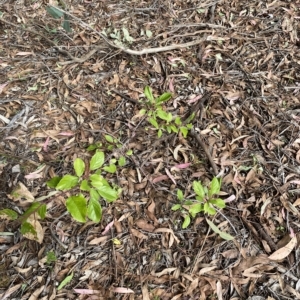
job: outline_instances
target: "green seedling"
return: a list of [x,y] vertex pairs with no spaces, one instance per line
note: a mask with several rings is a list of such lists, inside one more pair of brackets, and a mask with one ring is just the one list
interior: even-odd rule
[[89,170],[95,172],[84,176],[86,168],[85,163],[81,158],[76,158],[74,162],[74,167],[75,175],[68,174],[62,177],[55,177],[48,181],[47,184],[50,188],[54,188],[60,191],[80,190],[80,192],[66,199],[66,206],[68,211],[75,220],[83,223],[87,221],[87,218],[95,222],[99,222],[102,217],[102,208],[99,200],[102,199],[109,203],[114,201],[119,197],[121,190],[119,187],[110,185],[109,183],[102,174],[105,172],[115,174],[117,170],[117,164],[122,166],[126,163],[125,158],[121,158],[117,161],[116,159],[111,159],[108,165],[104,166],[105,158],[105,153],[101,151],[97,151],[92,157],[89,163]]
[[166,102],[171,99],[172,95],[171,93],[164,93],[160,96],[156,98],[153,95],[151,88],[147,85],[144,90],[144,93],[147,99],[144,103],[146,107],[140,111],[141,116],[142,115],[146,114],[148,117],[148,122],[158,131],[158,135],[159,139],[162,135],[164,130],[170,133],[176,133],[181,132],[184,137],[187,137],[188,131],[193,127],[189,122],[192,121],[193,115],[189,120],[185,126],[179,116],[173,116],[172,113],[165,111],[162,105]]
[[[171,209],[174,211],[180,211],[184,219],[182,226],[183,229],[187,228],[191,222],[191,218],[195,218],[197,214],[202,213],[210,215],[215,215],[218,209],[222,209],[226,207],[224,200],[218,197],[220,192],[221,184],[221,180],[215,177],[211,182],[209,187],[203,186],[200,181],[194,181],[192,186],[195,193],[195,198],[191,200],[184,198],[183,192],[179,188],[177,191],[177,198],[180,203],[173,205]],[[222,232],[218,230],[216,226],[211,226],[211,221],[207,220],[210,227],[224,239],[231,239],[232,237],[227,234]]]

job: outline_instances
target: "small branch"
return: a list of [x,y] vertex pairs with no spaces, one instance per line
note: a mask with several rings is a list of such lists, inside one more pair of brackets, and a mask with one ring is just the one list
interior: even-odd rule
[[218,169],[205,143],[202,138],[200,132],[198,135],[193,128],[192,128],[190,132],[191,135],[193,136],[204,151],[208,159],[213,170],[215,176],[219,173],[218,170]]

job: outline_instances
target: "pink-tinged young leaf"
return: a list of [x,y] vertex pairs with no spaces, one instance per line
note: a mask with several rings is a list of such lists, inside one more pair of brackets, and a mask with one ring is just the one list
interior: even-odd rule
[[191,164],[192,163],[186,163],[182,164],[179,164],[174,166],[175,168],[182,169],[188,168]]
[[169,179],[167,175],[162,175],[160,176],[159,176],[151,180],[152,183],[156,183],[164,180],[168,180]]
[[102,235],[104,235],[110,230],[114,223],[114,221],[111,222],[107,225],[102,233]]
[[165,168],[166,173],[168,177],[172,180],[172,181],[176,186],[176,182],[174,178],[167,168]]
[[175,77],[171,78],[170,82],[169,83],[169,88],[170,92],[174,93],[175,89],[174,91],[174,84],[173,86],[174,78]]
[[48,148],[50,137],[48,136],[43,146],[43,150],[44,152],[48,152]]
[[134,291],[130,289],[121,287],[117,287],[112,290],[116,293],[126,294],[133,293],[134,293]]
[[97,294],[101,292],[97,290],[85,289],[74,289],[74,290],[76,293],[85,295],[92,294]]
[[289,183],[291,183],[295,184],[300,185],[300,180],[294,180]]
[[193,99],[187,100],[187,103],[190,104],[194,103],[198,100],[202,98],[202,95],[198,95],[198,96],[191,98]]
[[9,82],[2,84],[0,84],[0,94],[1,94],[4,88],[8,83]]
[[235,195],[232,195],[230,196],[223,201],[226,203],[228,203],[234,201],[236,199]]
[[294,230],[290,227],[290,234],[291,238],[294,238],[295,236]]

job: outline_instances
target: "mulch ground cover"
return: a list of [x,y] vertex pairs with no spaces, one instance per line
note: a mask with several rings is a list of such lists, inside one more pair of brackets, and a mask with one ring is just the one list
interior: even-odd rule
[[[299,237],[300,147],[300,1],[228,1],[147,1],[77,1],[61,2],[1,0],[0,8],[0,209],[11,209],[20,216],[12,221],[4,214],[0,215],[0,299],[6,299],[220,299],[300,299]],[[66,211],[67,192],[52,194],[45,182],[51,178],[73,173],[73,160],[80,157],[87,163],[95,152],[86,150],[90,146],[105,151],[106,161],[124,156],[127,163],[113,174],[105,174],[107,181],[122,188],[121,196],[112,203],[102,202],[102,218],[100,222],[77,223]],[[200,181],[206,187],[215,176],[222,179],[221,197],[227,205],[212,216],[200,212],[185,229],[182,210],[173,211],[172,207],[178,203],[177,190],[181,189],[185,197],[193,197],[193,181]],[[150,86],[155,97],[169,91],[173,97],[162,105],[164,109],[184,120],[194,113],[193,128],[187,135],[164,132],[161,138],[141,112],[145,86]],[[38,237],[21,233],[20,226],[24,212],[36,198],[47,205],[46,219],[34,220]],[[209,226],[211,221],[222,232],[231,235],[234,239],[224,239]],[[54,19],[52,5],[62,8]],[[21,197],[13,197],[16,188]]]

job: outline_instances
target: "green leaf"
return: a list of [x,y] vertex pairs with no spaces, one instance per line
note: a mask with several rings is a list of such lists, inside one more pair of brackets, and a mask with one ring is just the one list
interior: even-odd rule
[[80,194],[76,196],[72,196],[67,199],[66,202],[67,209],[72,216],[76,221],[84,223],[86,222],[87,208],[87,201],[85,198],[82,194]]
[[116,172],[117,169],[115,164],[111,164],[111,165],[103,167],[103,170],[107,172],[112,173],[112,174]]
[[92,151],[98,148],[97,145],[93,144],[91,145],[89,145],[87,149],[87,151]]
[[90,200],[97,201],[99,201],[100,197],[100,196],[96,190],[95,189],[91,189],[90,192]]
[[93,155],[93,156],[90,161],[90,170],[95,170],[101,167],[103,164],[105,160],[105,156],[104,152],[98,151]]
[[108,202],[112,202],[116,200],[118,197],[119,196],[117,191],[110,187],[106,186],[102,186],[99,188],[97,188],[97,191],[100,195],[102,197]]
[[194,112],[191,114],[192,115],[188,117],[186,121],[186,123],[190,123],[194,118],[195,117],[195,113]]
[[63,29],[64,29],[68,32],[72,32],[70,25],[69,16],[65,14],[64,15],[64,20],[62,25]]
[[62,288],[68,284],[70,281],[71,283],[71,281],[73,277],[73,272],[72,274],[66,277],[59,285],[57,289],[58,290],[62,289]]
[[[161,119],[167,121],[168,121],[169,118],[168,113],[161,109],[158,109],[156,112],[157,116]],[[171,117],[172,119],[172,114]]]
[[189,210],[189,214],[190,213],[192,217],[195,217],[198,213],[203,211],[203,204],[199,203],[195,203],[197,204],[192,205]]
[[211,203],[207,202],[204,204],[204,212],[209,214],[211,215],[215,215],[216,211],[210,204]]
[[46,10],[53,18],[57,19],[61,18],[64,14],[63,12],[52,6],[48,6],[47,5]]
[[155,100],[157,106],[158,105],[159,105],[163,103],[164,102],[168,101],[172,96],[172,94],[167,92],[168,93],[164,93],[159,97]]
[[0,215],[8,217],[9,220],[16,220],[18,218],[18,214],[14,211],[10,209],[4,209],[0,210]]
[[96,223],[100,222],[100,221],[102,217],[102,209],[100,204],[99,201],[92,198],[91,198],[88,205],[87,211],[87,215],[89,219]]
[[211,229],[216,233],[222,238],[226,240],[232,240],[235,238],[231,236],[231,235],[221,231],[214,223],[207,219],[206,220]]
[[46,217],[47,208],[46,204],[42,204],[39,208],[38,211],[37,211],[42,220]]
[[234,237],[227,233],[221,231],[219,234],[222,239],[227,240],[233,240],[234,238]]
[[105,135],[105,137],[106,141],[110,143],[114,143],[114,138],[113,137],[109,135]]
[[178,124],[178,126],[182,124],[181,118],[177,116],[175,119],[175,121],[174,121],[177,126]]
[[126,165],[126,158],[123,156],[121,156],[118,160],[118,164],[121,168],[122,167]]
[[178,133],[179,130],[178,129],[175,125],[170,125],[171,130],[175,133]]
[[185,215],[183,225],[182,223],[182,227],[183,229],[187,228],[190,224],[191,220],[189,215]]
[[98,174],[92,174],[89,179],[91,180],[91,185],[97,189],[103,187],[101,186],[106,186],[110,187],[110,186],[106,179],[102,176]]
[[62,178],[57,176],[55,177],[54,177],[48,181],[46,183],[49,188],[56,188],[57,185],[61,179]]
[[166,128],[168,133],[171,133],[172,129],[171,130],[171,126],[167,126],[164,128]]
[[74,162],[74,169],[77,176],[80,177],[82,176],[85,170],[85,164],[83,160],[79,158],[76,158]]
[[78,177],[70,175],[66,175],[62,177],[62,178],[59,182],[56,187],[57,190],[68,190],[74,187],[78,184]]
[[146,109],[141,109],[139,112],[139,113],[141,116],[145,115],[146,111]]
[[41,205],[39,202],[35,202],[31,204],[29,208],[25,211],[22,217],[25,219],[27,219],[32,213],[36,212]]
[[221,209],[226,207],[225,201],[222,199],[219,198],[215,199],[209,200],[209,203],[214,205]]
[[35,237],[37,234],[37,233],[33,225],[27,222],[23,222],[20,228],[20,230],[23,235],[29,233],[34,235]]
[[148,86],[146,86],[144,90],[144,93],[147,99],[152,103],[154,103],[154,99],[151,88]]
[[151,125],[152,125],[157,129],[159,129],[159,126],[156,120],[152,117],[148,119],[149,123],[151,123]]
[[177,197],[179,201],[183,201],[184,197],[182,190],[178,189],[177,192]]
[[186,200],[188,201],[184,201],[183,205],[188,206],[190,206],[194,204],[194,202],[190,200]]
[[47,264],[51,264],[51,263],[56,261],[57,259],[57,258],[54,252],[53,251],[49,251],[47,254],[46,262]]
[[80,187],[81,190],[84,191],[90,191],[90,187],[87,180],[82,180]]
[[127,151],[126,154],[126,155],[131,156],[133,154],[133,150],[131,149]]
[[202,185],[199,181],[193,181],[193,189],[196,194],[201,198],[202,201],[205,195],[204,189]]
[[181,205],[179,204],[175,204],[177,205],[173,205],[171,209],[171,210],[176,211],[181,208]]
[[221,184],[220,180],[216,177],[214,177],[210,185],[210,188],[208,192],[209,197],[211,197],[213,195],[218,195],[220,191],[221,185]]
[[127,42],[132,43],[134,40],[130,35],[128,31],[124,26],[122,29],[124,37],[124,38]]
[[184,127],[180,127],[180,131],[182,134],[184,138],[186,138],[188,133],[188,129],[187,128],[183,126]]
[[158,137],[159,139],[162,135],[162,130],[160,128],[158,131]]
[[206,220],[207,222],[210,227],[215,233],[220,234],[221,231],[219,229],[214,223],[207,219]]

